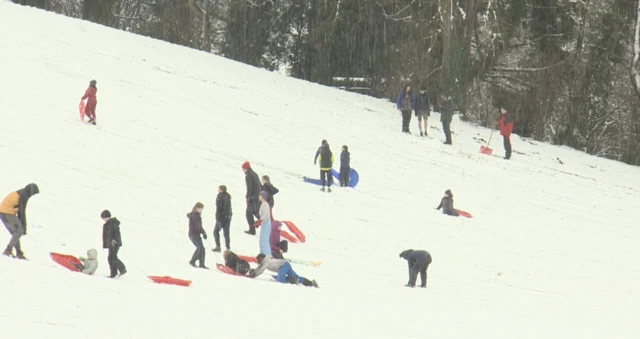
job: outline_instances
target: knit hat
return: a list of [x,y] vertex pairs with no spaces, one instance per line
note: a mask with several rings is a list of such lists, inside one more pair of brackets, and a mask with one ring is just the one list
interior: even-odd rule
[[327,144],[327,140],[325,139],[323,139],[321,143],[321,145],[323,145]]
[[245,161],[242,165],[242,169],[250,169],[251,167],[249,162],[247,161]]
[[257,254],[256,260],[259,262],[257,263],[261,263],[264,259],[266,256],[265,254],[261,253],[258,256]]
[[101,214],[100,216],[102,219],[107,218],[111,218],[111,214],[109,210],[104,210]]
[[413,251],[414,250],[409,249],[404,251],[399,254],[399,257],[402,258],[406,259]]
[[268,193],[264,191],[262,191],[261,190],[260,195],[266,202],[268,199]]
[[453,197],[453,195],[450,189],[449,189],[445,191],[445,194],[451,197]]

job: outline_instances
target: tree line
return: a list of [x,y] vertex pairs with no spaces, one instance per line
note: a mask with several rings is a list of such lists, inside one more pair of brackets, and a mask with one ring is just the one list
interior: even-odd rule
[[598,156],[640,166],[640,28],[638,24],[640,0],[258,0],[12,0],[21,4],[34,6],[119,29],[206,51],[255,66],[271,70],[285,69],[290,76],[331,86],[340,86],[373,96],[394,99],[403,84],[424,85],[437,109],[441,92],[451,95],[456,109],[464,120],[490,127],[494,126],[500,105],[512,112],[515,121],[514,132],[522,136],[566,146]]

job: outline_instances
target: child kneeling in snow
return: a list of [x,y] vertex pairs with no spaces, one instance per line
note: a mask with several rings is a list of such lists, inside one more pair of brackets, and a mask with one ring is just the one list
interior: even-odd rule
[[98,267],[97,254],[97,250],[92,248],[92,249],[87,250],[87,258],[79,257],[79,259],[83,264],[74,264],[75,267],[79,269],[83,273],[89,275],[93,275],[96,271]]
[[441,200],[440,205],[435,209],[439,210],[441,209],[443,210],[443,214],[456,217],[460,214],[454,209],[453,204],[453,195],[451,191],[452,190],[446,190],[444,196]]
[[246,261],[237,257],[238,256],[229,250],[223,251],[223,257],[225,262],[225,266],[230,268],[236,272],[245,275],[250,271],[250,264]]
[[260,275],[266,270],[278,273],[275,277],[278,282],[283,283],[302,284],[305,286],[312,286],[317,288],[318,284],[315,280],[311,280],[298,276],[292,268],[290,263],[283,259],[276,259],[272,257],[269,257],[261,253],[256,258],[259,264],[259,266],[255,269],[251,269],[247,275],[251,278],[254,278]]

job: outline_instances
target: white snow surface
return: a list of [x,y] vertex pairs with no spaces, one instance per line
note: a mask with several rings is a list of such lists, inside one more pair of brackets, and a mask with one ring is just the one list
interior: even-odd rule
[[[21,241],[29,261],[0,257],[2,301],[0,331],[2,338],[458,338],[637,338],[640,284],[639,218],[640,172],[638,168],[514,136],[512,161],[479,154],[478,138],[488,138],[491,131],[454,120],[453,146],[444,145],[437,112],[431,115],[429,138],[414,136],[400,133],[400,116],[392,103],[308,83],[190,49],[25,7],[0,1],[0,196],[36,181],[41,191],[28,204],[28,235]],[[245,235],[245,184],[240,165],[248,159],[259,175],[268,174],[279,189],[273,214],[280,220],[293,220],[307,236],[307,243],[290,245],[291,258],[322,261],[319,267],[292,265],[299,274],[318,281],[319,289],[275,283],[267,273],[255,280],[222,274],[214,268],[217,257],[207,248],[208,271],[195,269],[186,264],[194,249],[187,236],[187,214],[197,200],[205,204],[203,218],[211,243],[217,186],[226,183],[233,198],[232,249],[238,254],[255,255],[258,251],[257,237]],[[107,207],[122,223],[122,258],[130,272],[119,280],[109,280],[105,249],[100,251],[98,272],[92,277],[70,272],[49,260],[49,251],[81,255],[90,247],[101,249],[101,211]],[[356,190],[335,188],[331,195],[301,181],[303,176],[319,176],[312,157],[324,137],[330,142],[337,160],[342,144],[349,145],[353,166],[362,179]],[[429,250],[433,256],[427,289],[407,289],[407,263],[397,255],[408,248]],[[76,107],[90,79],[98,79],[98,127],[80,122]],[[472,212],[474,219],[446,217],[434,209],[446,188],[454,191],[456,207]],[[168,275],[194,281],[190,288],[151,283],[144,275]],[[502,155],[501,139],[495,134],[491,145],[496,155]],[[0,232],[2,247],[9,239],[8,232]]]

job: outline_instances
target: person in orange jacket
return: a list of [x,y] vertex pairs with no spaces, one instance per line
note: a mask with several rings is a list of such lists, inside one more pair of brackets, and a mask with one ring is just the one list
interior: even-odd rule
[[85,92],[85,93],[81,99],[82,100],[88,99],[85,108],[85,115],[89,117],[89,122],[96,126],[96,110],[97,102],[96,95],[97,93],[96,80],[91,80],[89,86]]
[[27,221],[26,216],[26,209],[28,200],[34,195],[39,193],[39,189],[36,184],[32,183],[26,186],[22,189],[18,190],[7,195],[0,204],[0,218],[11,235],[11,238],[3,254],[6,256],[13,256],[13,248],[16,249],[15,257],[19,259],[26,259],[20,245],[20,238],[26,234]]
[[509,114],[505,108],[500,108],[500,116],[498,117],[500,133],[503,137],[504,141],[505,155],[504,159],[508,161],[511,157],[512,152],[512,148],[510,140],[510,136],[513,130],[513,119],[510,113]]

